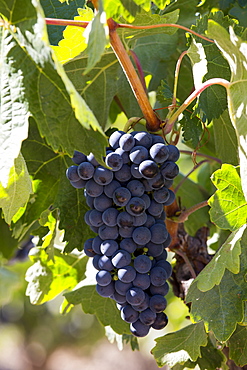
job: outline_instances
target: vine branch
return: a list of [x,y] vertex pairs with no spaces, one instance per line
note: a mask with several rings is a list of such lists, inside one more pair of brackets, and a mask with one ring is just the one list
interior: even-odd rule
[[191,214],[200,209],[206,206],[208,206],[208,201],[206,200],[201,202],[197,204],[196,204],[189,208],[184,211],[182,211],[178,217],[174,217],[173,216],[172,221],[178,223],[182,223],[186,221]]

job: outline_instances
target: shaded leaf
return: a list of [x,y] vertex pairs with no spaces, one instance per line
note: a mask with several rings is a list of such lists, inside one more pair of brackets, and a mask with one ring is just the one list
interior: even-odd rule
[[228,341],[229,351],[229,356],[236,364],[237,365],[241,367],[247,364],[247,327],[238,325],[235,331]]
[[120,311],[117,309],[115,301],[109,298],[105,298],[100,296],[96,291],[94,284],[93,286],[84,286],[73,291],[68,293],[64,294],[66,299],[69,303],[74,305],[81,304],[84,312],[86,313],[95,314],[100,322],[105,326],[110,325],[116,333],[121,334],[125,333],[129,335],[129,325],[120,318]]
[[[72,0],[69,5],[66,1],[62,3],[58,1],[48,0],[40,0],[41,5],[45,14],[45,17],[49,18],[62,19],[73,19],[77,14],[77,8],[83,8],[86,0]],[[63,37],[63,32],[66,27],[54,25],[48,25],[47,28],[50,43],[53,45],[58,45],[58,43]]]
[[215,171],[211,178],[213,183],[218,190],[215,193],[208,201],[211,208],[210,213],[211,221],[216,224],[219,228],[228,229],[232,231],[236,230],[246,223],[247,217],[247,204],[241,187],[241,183],[239,175],[237,169],[233,166],[229,164],[223,164],[221,169]]
[[233,126],[230,120],[228,110],[225,110],[219,118],[214,120],[213,124],[216,153],[217,157],[224,163],[228,163],[236,166],[239,164],[238,153],[238,146],[236,134]]
[[20,152],[18,157],[14,161],[14,166],[10,170],[9,179],[6,187],[3,187],[0,183],[0,207],[2,208],[5,220],[9,225],[12,219],[19,209],[20,207],[25,206],[29,199],[29,197],[32,192],[32,185],[25,162]]
[[243,303],[247,298],[247,285],[245,280],[245,276],[247,272],[247,232],[245,231],[242,238],[241,243],[240,271],[238,274],[234,274],[228,270],[226,270],[220,284],[215,286],[211,290],[204,292],[200,291],[197,286],[197,282],[193,282],[189,289],[186,299],[187,303],[192,302],[191,313],[191,317],[195,323],[204,320],[207,330],[213,331],[216,338],[220,341],[227,341],[236,328],[237,323],[242,321],[244,314],[244,307]]
[[178,363],[184,363],[189,359],[195,361],[201,354],[201,346],[207,346],[207,335],[205,331],[203,322],[199,323],[190,325],[184,328],[173,333],[166,334],[165,336],[155,339],[157,343],[155,347],[151,351],[159,367],[160,366],[167,365],[171,367]]
[[214,256],[212,260],[208,263],[195,280],[197,283],[197,288],[204,292],[209,290],[213,288],[214,286],[219,284],[225,272],[226,267],[230,271],[235,274],[239,273],[240,266],[240,262],[239,257],[241,253],[241,249],[240,242],[243,234],[246,228],[246,225],[243,225],[240,229],[235,231],[228,237],[226,241],[217,252]]
[[71,256],[68,258],[57,251],[53,261],[48,256],[44,250],[42,250],[39,257],[38,261],[33,264],[26,272],[26,280],[28,283],[26,293],[30,298],[31,304],[41,304],[52,299],[65,290],[74,288],[83,277],[88,259],[87,257],[80,258]]
[[228,98],[229,112],[232,123],[235,129],[238,140],[241,179],[243,191],[247,201],[247,130],[246,125],[247,113],[247,100],[245,92],[247,88],[247,43],[241,40],[241,38],[236,35],[232,27],[229,28],[230,35],[223,27],[213,21],[209,21],[208,30],[209,36],[215,40],[217,45],[228,62],[231,70],[231,82],[227,90]]
[[11,257],[12,257],[14,251],[17,247],[18,243],[17,239],[14,239],[12,235],[12,232],[9,226],[4,220],[3,218],[0,218],[0,233],[1,237],[0,250],[1,255],[5,258],[8,259]]

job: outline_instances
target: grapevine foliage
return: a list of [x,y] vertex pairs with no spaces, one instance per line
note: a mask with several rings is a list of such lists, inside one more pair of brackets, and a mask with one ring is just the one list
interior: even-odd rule
[[[60,310],[64,313],[80,303],[84,312],[94,314],[102,325],[120,335],[123,343],[128,341],[137,347],[127,323],[123,321],[123,306],[120,313],[111,297],[114,292],[106,293],[99,287],[113,285],[112,280],[102,284],[102,280],[114,275],[116,279],[133,269],[137,257],[152,256],[145,247],[150,241],[141,242],[141,235],[134,237],[142,252],[123,253],[122,257],[129,259],[128,268],[115,260],[114,271],[101,267],[111,273],[97,274],[98,290],[89,256],[107,255],[107,240],[126,240],[134,235],[108,237],[114,226],[107,230],[107,239],[101,228],[101,252],[95,252],[98,229],[97,222],[107,209],[116,209],[103,217],[109,221],[116,212],[123,213],[117,222],[122,225],[139,218],[132,211],[145,204],[140,200],[141,194],[131,195],[133,205],[117,203],[117,198],[124,198],[129,191],[131,178],[120,180],[132,163],[136,165],[131,175],[148,177],[149,170],[156,176],[161,167],[160,161],[147,167],[134,159],[136,154],[128,154],[124,169],[117,164],[113,154],[131,153],[132,148],[114,147],[114,132],[135,132],[131,136],[146,131],[142,108],[138,103],[126,75],[125,67],[120,63],[111,45],[112,40],[107,21],[111,18],[123,27],[114,28],[128,52],[160,121],[162,129],[155,133],[164,137],[166,145],[177,144],[182,153],[178,162],[180,173],[174,177],[173,189],[176,198],[173,203],[155,202],[165,205],[167,229],[171,237],[169,248],[163,244],[162,254],[168,252],[173,271],[169,278],[170,288],[166,313],[171,323],[177,319],[168,308],[175,295],[189,306],[190,324],[176,331],[166,327],[156,340],[152,353],[159,367],[167,364],[173,369],[193,368],[208,369],[225,368],[228,358],[240,366],[246,365],[247,237],[246,231],[247,217],[247,103],[246,99],[247,81],[246,6],[243,1],[202,1],[199,7],[197,1],[140,1],[99,1],[99,10],[94,10],[91,1],[23,0],[0,0],[1,85],[0,150],[0,204],[2,215],[0,222],[1,260],[0,303],[8,302],[19,280],[9,261],[21,261],[29,256],[30,263],[26,273],[26,293],[33,304],[42,304],[64,293],[64,301]],[[115,189],[108,192],[116,200],[113,207],[105,198],[92,207],[90,200],[85,198],[83,188],[94,178],[86,188],[87,195],[96,190],[101,177],[100,169],[104,170],[112,183],[115,172],[119,171],[119,181],[123,193],[117,194]],[[45,18],[89,21],[87,28],[72,26],[46,25]],[[171,121],[178,109],[195,90],[197,98],[190,100],[176,122]],[[156,24],[176,24],[190,28],[196,35],[174,27],[152,28]],[[151,202],[156,189],[149,187],[146,180],[146,194]],[[149,214],[165,228],[160,212],[153,216],[150,210]],[[138,333],[132,326],[132,333],[142,337],[150,331]],[[210,83],[210,79],[220,79],[222,85]],[[153,265],[144,272],[149,280]],[[181,63],[178,76],[175,72],[178,59]],[[199,88],[208,81],[210,86],[203,91]],[[75,163],[68,173],[72,156]],[[139,30],[134,26],[151,26]],[[116,249],[108,258],[116,257]],[[150,294],[149,288],[144,288],[145,294]],[[104,202],[106,208],[97,210]],[[154,314],[162,314],[164,307]],[[150,152],[144,161],[150,161]],[[137,227],[144,227],[146,220]],[[102,193],[92,196],[98,199]],[[127,270],[119,272],[123,266]]]

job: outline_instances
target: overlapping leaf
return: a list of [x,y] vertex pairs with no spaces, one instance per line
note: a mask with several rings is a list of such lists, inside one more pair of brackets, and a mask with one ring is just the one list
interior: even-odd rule
[[130,333],[129,329],[129,325],[120,318],[120,312],[116,307],[116,303],[111,299],[102,297],[97,293],[94,284],[93,286],[84,286],[73,291],[65,294],[65,298],[69,303],[74,305],[81,304],[83,309],[85,313],[95,314],[101,323],[105,326],[110,325],[114,331],[120,334]]
[[247,43],[241,40],[234,32],[233,28],[230,27],[229,33],[217,23],[211,20],[209,21],[208,30],[209,36],[214,39],[228,62],[231,70],[231,83],[227,89],[229,110],[232,123],[236,131],[238,142],[241,178],[243,190],[246,199],[247,201],[247,130],[246,125],[247,113],[247,100],[245,92],[247,88]]
[[244,196],[241,185],[241,181],[237,170],[234,166],[227,164],[223,164],[221,169],[217,170],[212,176],[212,181],[217,189],[218,189],[213,196],[209,199],[208,203],[211,207],[210,213],[211,221],[216,224],[219,228],[226,229],[233,231],[238,229],[246,223],[247,217],[247,203]]
[[229,350],[229,356],[239,367],[246,365],[247,361],[247,327],[238,325],[235,331],[231,337],[228,342]]
[[226,268],[233,273],[236,274],[239,272],[240,266],[240,261],[239,257],[241,253],[241,239],[244,232],[246,228],[246,224],[239,229],[235,231],[228,237],[226,241],[216,253],[213,258],[205,268],[201,272],[196,279],[198,289],[204,292],[209,290],[213,288],[214,286],[219,284],[224,274]]
[[194,321],[197,322],[204,320],[207,329],[213,331],[216,338],[221,341],[227,341],[236,328],[237,323],[239,323],[243,320],[244,312],[244,303],[247,299],[247,285],[245,280],[247,271],[247,233],[245,230],[241,242],[240,272],[238,274],[234,274],[226,269],[219,285],[214,286],[211,290],[204,292],[200,291],[197,286],[197,281],[193,282],[188,292],[186,299],[187,303],[192,302],[191,312],[191,316]]
[[167,334],[164,336],[156,339],[157,345],[152,349],[152,353],[158,365],[159,366],[168,365],[171,367],[178,363],[184,363],[189,359],[193,361],[197,360],[198,357],[201,357],[201,347],[207,345],[207,335],[205,331],[203,322],[199,323],[190,325],[176,332]]

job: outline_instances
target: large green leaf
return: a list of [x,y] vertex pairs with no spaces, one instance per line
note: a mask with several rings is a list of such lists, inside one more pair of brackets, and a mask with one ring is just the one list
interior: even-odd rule
[[52,299],[65,290],[74,288],[77,284],[84,276],[86,265],[88,258],[86,257],[79,258],[70,256],[69,258],[57,251],[53,259],[49,259],[48,256],[44,250],[42,250],[37,261],[26,271],[26,280],[28,283],[26,293],[30,298],[31,304],[41,304]]
[[245,92],[247,88],[247,43],[243,41],[235,34],[233,29],[230,26],[229,35],[225,29],[215,22],[211,20],[209,21],[208,30],[209,36],[214,39],[219,48],[228,62],[231,70],[231,82],[227,90],[229,111],[231,120],[237,134],[239,151],[241,180],[244,194],[247,201],[247,129],[246,125],[247,113],[247,100]]
[[242,238],[241,243],[240,271],[238,274],[234,274],[228,270],[226,270],[220,284],[215,286],[211,290],[204,292],[200,291],[197,286],[197,281],[193,282],[189,289],[186,299],[187,303],[192,302],[191,315],[193,321],[198,322],[204,320],[207,330],[212,330],[216,338],[220,341],[227,341],[236,328],[236,325],[242,321],[244,316],[244,303],[247,299],[247,285],[246,281],[247,265],[247,232],[245,231]]
[[246,223],[247,217],[247,203],[244,196],[241,185],[241,181],[237,170],[234,166],[227,164],[223,164],[221,169],[217,170],[212,176],[212,181],[216,188],[218,189],[212,197],[207,201],[211,208],[210,213],[211,221],[216,224],[219,228],[226,229],[233,231],[238,229]]
[[155,339],[157,343],[155,347],[151,350],[158,365],[159,366],[167,365],[171,367],[178,363],[184,363],[189,359],[193,361],[197,360],[198,357],[201,357],[201,346],[207,346],[207,335],[205,331],[203,322],[197,324],[193,324],[173,333],[166,334],[165,336]]
[[[14,27],[1,27],[0,37],[2,66],[1,107],[2,111],[1,120],[1,163],[1,172],[2,180],[6,184],[9,171],[20,150],[21,142],[27,137],[27,117],[33,115],[38,124],[41,135],[46,137],[47,141],[55,151],[62,149],[65,153],[72,154],[75,149],[80,149],[88,153],[93,149],[100,160],[103,153],[103,146],[107,144],[102,130],[95,117],[84,101],[77,92],[61,66],[53,61],[50,47],[48,45],[44,19],[39,5],[33,6],[30,2],[26,4],[28,18],[17,20]],[[21,0],[16,0],[10,7],[11,15],[17,14],[17,10],[25,6]]]
[[214,120],[213,124],[215,145],[217,158],[218,158],[224,163],[228,163],[234,165],[239,165],[238,152],[238,146],[236,134],[233,126],[230,120],[229,113],[226,109],[219,118]]
[[228,341],[229,351],[229,356],[236,364],[237,365],[241,367],[247,364],[247,327],[245,326],[240,326],[238,325],[235,331]]
[[214,286],[219,284],[224,274],[226,268],[230,271],[235,274],[239,273],[240,265],[240,261],[239,257],[241,253],[241,246],[240,244],[242,236],[246,228],[246,224],[239,229],[235,231],[228,237],[226,241],[213,257],[213,258],[197,277],[195,280],[197,283],[197,288],[204,292],[209,290],[213,288]]
[[4,217],[6,222],[10,224],[12,219],[19,209],[21,207],[25,206],[29,199],[29,197],[32,192],[32,185],[23,156],[20,154],[14,161],[14,166],[10,170],[9,179],[6,187],[3,187],[0,182],[0,207],[2,208]]
[[20,220],[24,226],[30,225],[35,221],[39,219],[41,214],[49,208],[58,208],[61,220],[59,225],[60,229],[65,229],[65,234],[64,238],[68,243],[65,250],[69,252],[76,248],[82,251],[85,240],[92,236],[91,229],[84,223],[84,215],[88,208],[86,204],[83,189],[76,189],[72,187],[65,175],[67,168],[74,163],[68,157],[63,155],[63,153],[55,154],[45,141],[41,138],[34,122],[31,120],[29,138],[23,144],[23,153],[30,173],[37,182],[35,194],[28,205],[25,213]]
[[85,313],[95,314],[101,323],[105,326],[110,325],[114,331],[120,334],[130,333],[129,329],[129,325],[120,318],[120,313],[116,306],[116,302],[110,298],[106,298],[102,297],[97,293],[94,285],[80,287],[71,292],[65,294],[65,298],[69,303],[74,305],[81,304],[83,309]]

